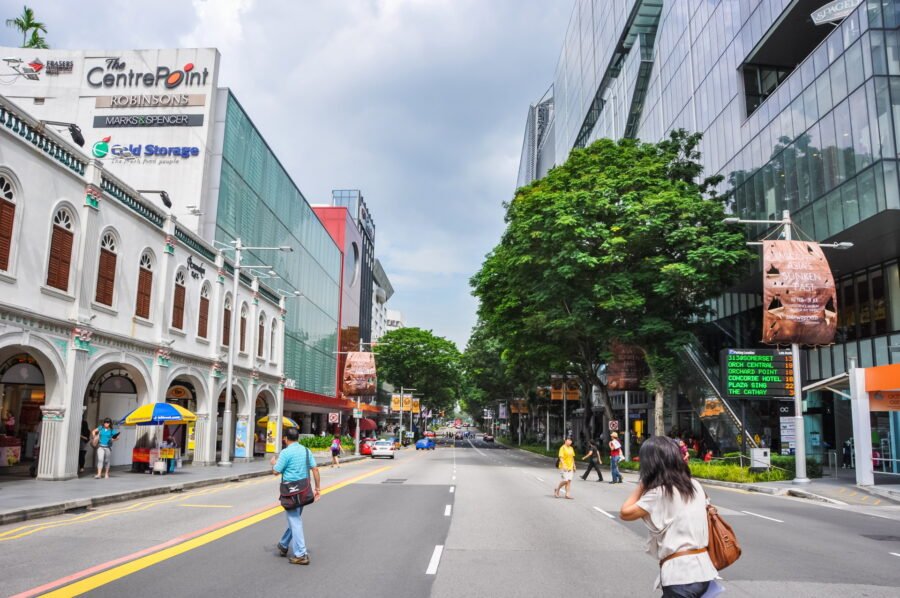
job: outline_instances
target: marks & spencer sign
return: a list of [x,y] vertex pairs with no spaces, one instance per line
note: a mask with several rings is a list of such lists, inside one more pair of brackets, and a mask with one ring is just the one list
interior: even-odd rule
[[195,126],[202,126],[204,121],[204,115],[200,114],[156,114],[152,115],[113,115],[95,116],[93,120],[93,128],[131,127],[142,128],[150,127]]
[[104,59],[104,65],[91,68],[87,71],[86,79],[89,86],[96,88],[133,88],[138,87],[171,89],[206,86],[208,82],[209,72],[205,66],[201,71],[192,63],[187,63],[181,67],[159,66],[145,70],[135,70],[127,67],[126,63],[118,57]]

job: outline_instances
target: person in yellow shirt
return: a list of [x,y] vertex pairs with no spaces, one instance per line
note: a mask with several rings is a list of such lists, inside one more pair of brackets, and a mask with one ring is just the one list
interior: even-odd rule
[[572,437],[567,437],[559,450],[558,457],[558,467],[561,473],[562,480],[554,491],[554,495],[559,499],[561,489],[565,488],[565,499],[574,499],[571,495],[571,482],[574,476],[575,470],[575,453],[572,446],[573,442]]

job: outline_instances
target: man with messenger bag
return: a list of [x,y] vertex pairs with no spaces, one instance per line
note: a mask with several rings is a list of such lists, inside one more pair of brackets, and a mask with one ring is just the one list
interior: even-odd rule
[[[304,506],[310,504],[320,497],[320,478],[317,465],[310,450],[298,442],[300,431],[296,428],[289,428],[284,431],[285,447],[277,458],[272,457],[273,473],[282,476],[280,488],[280,501],[285,510],[288,526],[277,546],[280,556],[287,556],[289,549],[293,553],[289,560],[290,564],[308,565],[310,561],[306,547],[301,516]],[[310,485],[310,472],[315,483],[315,490]]]

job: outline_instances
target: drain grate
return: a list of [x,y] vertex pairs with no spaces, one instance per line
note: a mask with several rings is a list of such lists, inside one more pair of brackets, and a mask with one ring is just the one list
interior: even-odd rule
[[385,484],[403,484],[408,479],[386,479],[386,480],[381,483]]
[[877,541],[896,542],[900,542],[900,536],[884,535],[865,535],[864,533],[863,537]]

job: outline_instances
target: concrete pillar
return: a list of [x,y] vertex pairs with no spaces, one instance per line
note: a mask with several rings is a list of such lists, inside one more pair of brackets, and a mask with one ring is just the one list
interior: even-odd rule
[[85,394],[88,383],[88,367],[92,332],[86,328],[76,328],[73,332],[73,344],[67,352],[66,371],[57,373],[61,376],[55,386],[56,397],[50,399],[42,410],[46,415],[41,427],[40,452],[37,475],[40,480],[63,480],[77,477],[78,457],[81,424]]
[[210,439],[210,413],[198,413],[195,425],[195,443],[193,464],[196,465],[206,466],[215,464],[215,454],[214,438]]
[[849,373],[849,378],[851,398],[851,412],[855,453],[855,465],[856,481],[858,485],[864,486],[874,485],[874,475],[872,459],[870,409],[868,394],[865,389],[865,368],[850,368]]

